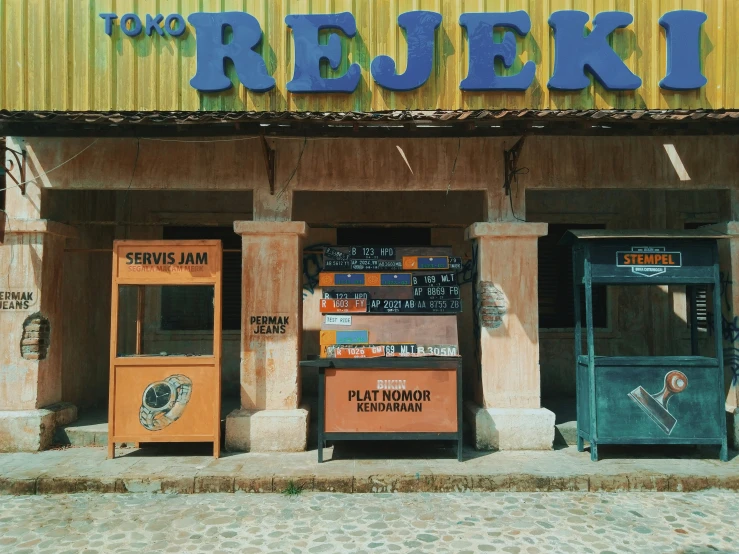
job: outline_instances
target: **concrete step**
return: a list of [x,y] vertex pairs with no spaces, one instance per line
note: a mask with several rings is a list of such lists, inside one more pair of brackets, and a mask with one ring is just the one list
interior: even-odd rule
[[[108,410],[92,410],[82,412],[74,423],[56,427],[53,443],[56,445],[65,445],[77,447],[100,447],[107,446],[108,438]],[[226,397],[222,401],[222,425],[227,414],[239,407],[240,400]]]
[[103,446],[107,446],[108,428],[107,422],[108,418],[107,411],[100,410],[83,413],[76,422],[66,425],[57,427],[54,438],[54,444],[61,445],[68,445],[78,447]]
[[566,397],[551,397],[542,399],[542,406],[547,409],[555,413],[555,431],[554,446],[575,446],[577,442],[576,398]]
[[565,422],[555,424],[555,437],[554,442],[555,446],[575,446],[577,443],[577,421],[567,421]]

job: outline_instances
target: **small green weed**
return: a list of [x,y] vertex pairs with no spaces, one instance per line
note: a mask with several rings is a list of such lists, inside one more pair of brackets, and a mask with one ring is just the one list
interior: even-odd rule
[[282,491],[282,493],[288,496],[296,496],[300,495],[303,491],[303,486],[297,484],[293,481],[291,479],[288,483],[287,488]]

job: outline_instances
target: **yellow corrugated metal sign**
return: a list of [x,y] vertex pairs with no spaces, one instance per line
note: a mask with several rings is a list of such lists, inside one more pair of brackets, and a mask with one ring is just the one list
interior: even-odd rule
[[[0,108],[11,110],[262,111],[355,111],[459,109],[578,109],[601,108],[630,109],[704,109],[739,108],[739,74],[730,54],[739,50],[739,0],[205,0],[0,0]],[[590,16],[586,29],[593,29],[592,17],[602,12],[620,11],[632,15],[634,20],[603,40],[641,82],[635,90],[609,90],[589,72],[590,85],[581,90],[555,90],[551,85],[557,53],[555,31],[549,21],[553,13],[563,10],[581,10]],[[461,84],[470,74],[470,58],[484,54],[484,42],[473,46],[459,19],[463,14],[513,12],[522,10],[530,21],[530,28],[521,33],[497,25],[489,43],[505,41],[512,64],[507,68],[498,57],[493,70],[497,76],[518,76],[530,61],[536,65],[532,80],[525,90],[462,90]],[[357,24],[352,37],[335,28],[321,29],[318,42],[324,45],[338,40],[341,47],[335,70],[325,61],[320,64],[320,77],[342,77],[356,63],[361,73],[353,92],[290,92],[288,83],[295,79],[297,67],[317,51],[299,18],[289,27],[285,17],[309,14],[346,14]],[[238,50],[248,34],[244,27],[225,25],[221,45],[238,60],[225,64],[225,74],[233,85],[225,91],[202,92],[192,86],[207,29],[191,17],[196,13],[245,12],[252,15],[263,35],[260,44]],[[398,75],[407,71],[410,29],[402,30],[397,16],[414,10],[439,13],[441,23],[431,35],[432,66],[424,83],[410,91],[396,90],[380,85],[373,76],[372,61],[383,54],[396,61]],[[707,16],[694,35],[674,36],[673,46],[695,47],[696,63],[707,84],[688,90],[671,90],[659,84],[667,76],[670,36],[659,18],[677,10],[695,10]],[[248,90],[237,77],[237,67],[249,64],[239,56],[255,54],[263,61],[264,75],[273,79],[274,85],[267,91]],[[224,65],[223,58],[214,57],[208,63]],[[246,73],[256,79],[252,64]],[[294,45],[300,32],[298,56]]]

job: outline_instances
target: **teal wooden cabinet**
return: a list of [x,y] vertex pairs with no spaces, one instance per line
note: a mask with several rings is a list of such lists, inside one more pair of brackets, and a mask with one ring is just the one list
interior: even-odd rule
[[[619,444],[713,444],[720,446],[720,460],[728,460],[721,332],[713,333],[716,357],[699,356],[696,320],[696,285],[708,286],[713,310],[713,329],[721,329],[720,290],[717,239],[725,236],[701,230],[679,232],[615,232],[599,230],[595,231],[570,231],[562,241],[573,246],[578,451],[584,451],[584,441],[590,442],[591,460],[598,461],[598,445]],[[686,285],[690,301],[691,327],[691,356],[596,356],[594,339],[592,293],[593,284],[620,285]],[[586,350],[582,351],[583,326],[580,297],[584,287]]]

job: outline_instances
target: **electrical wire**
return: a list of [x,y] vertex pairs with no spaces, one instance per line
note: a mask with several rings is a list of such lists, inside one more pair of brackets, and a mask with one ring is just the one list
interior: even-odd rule
[[[253,140],[260,139],[262,135],[257,136],[253,136],[233,138],[223,139],[191,140],[158,138],[140,137],[141,140],[160,142],[189,143],[210,143],[231,142]],[[287,136],[264,136],[267,138],[275,140],[300,140],[300,139],[313,141],[322,140],[346,140],[347,137],[313,137]]]
[[[186,143],[209,143],[232,142],[251,140],[255,140],[261,138],[258,136],[250,136],[248,137],[243,137],[224,139],[195,140],[171,139],[154,138],[142,137],[138,140],[161,142]],[[300,138],[299,136],[294,138]]]
[[[224,139],[192,140],[172,139],[166,139],[142,137],[137,138],[138,141],[142,140],[160,142],[187,143],[201,144],[206,143],[217,143],[253,140],[259,139],[261,136],[251,136],[247,137],[243,137]],[[33,183],[37,180],[44,177],[72,161],[97,143],[97,142],[102,139],[98,138],[69,159],[33,178],[17,184],[0,188],[1,191],[18,188],[27,184]],[[271,139],[278,140],[299,140],[302,138],[304,142],[300,157],[302,153],[308,140],[346,140],[346,137],[288,137],[272,136]],[[288,185],[295,173],[295,170],[288,180]]]
[[[91,143],[76,154],[63,162],[39,175],[33,178],[17,184],[0,188],[0,191],[3,191],[24,186],[28,184],[33,183],[74,160],[102,139],[98,138]],[[216,143],[255,140],[261,138],[258,136],[251,136],[249,137],[243,137],[224,139],[192,140],[148,138],[146,137],[137,138],[137,141],[143,140],[161,142],[188,143]],[[304,149],[306,140],[345,140],[345,137],[317,137],[313,138],[303,137],[271,137],[269,138],[280,140],[297,140],[304,139]],[[288,182],[288,185],[294,175],[294,171]]]
[[458,145],[456,154],[454,159],[453,164],[452,170],[449,178],[448,185],[446,191],[447,196],[450,190],[453,178],[455,174],[458,159],[461,147],[461,136],[458,139]]
[[[143,137],[137,138],[138,141],[142,140],[149,141],[163,142],[184,143],[216,143],[255,140],[260,138],[260,136],[252,136],[248,137],[243,137],[224,139],[192,140],[151,138]],[[102,138],[97,138],[91,143],[75,155],[56,166],[33,178],[20,183],[5,187],[0,189],[2,191],[20,187],[35,182],[72,161],[97,143]],[[346,137],[314,137],[310,138],[306,137],[276,137],[268,137],[277,140],[299,140],[302,138],[304,142],[303,149],[305,148],[305,143],[309,140],[346,140]],[[294,171],[288,182],[288,185],[294,175]]]
[[23,182],[10,186],[0,189],[2,191],[20,187],[33,182],[48,175],[50,173],[60,168],[73,160],[97,143],[100,139],[98,138],[79,152],[67,160],[56,166],[33,178]]
[[[515,169],[512,173],[512,177],[514,182],[518,187],[518,174],[529,174],[529,168],[524,167]],[[513,193],[509,187],[508,194],[511,212],[514,218],[519,221],[525,222],[526,220],[518,217],[515,212],[512,199],[513,197]]]

